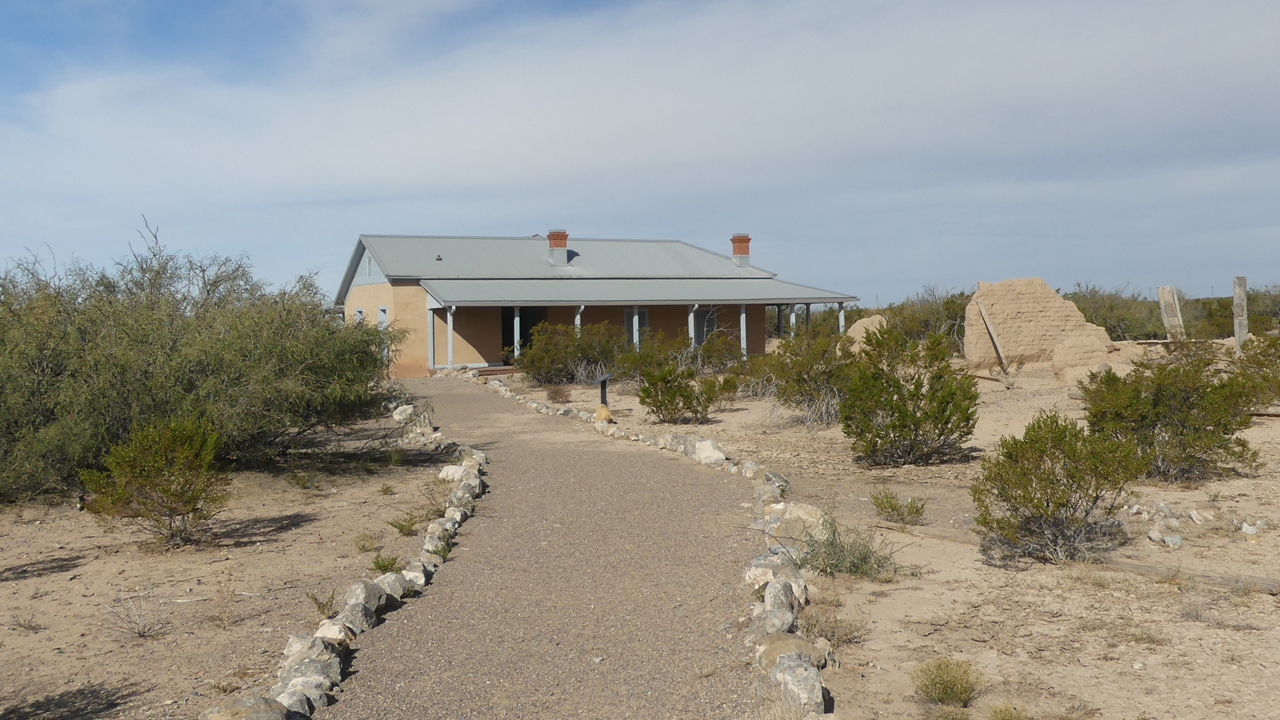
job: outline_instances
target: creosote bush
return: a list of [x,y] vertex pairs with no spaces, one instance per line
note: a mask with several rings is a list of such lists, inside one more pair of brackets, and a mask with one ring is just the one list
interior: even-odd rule
[[737,391],[737,377],[729,375],[722,378],[710,377],[696,378],[692,368],[679,369],[674,366],[668,365],[641,371],[642,383],[638,392],[638,399],[660,423],[692,422],[697,424],[706,422],[712,409],[735,396]]
[[806,424],[831,425],[840,420],[840,409],[853,381],[852,340],[843,334],[802,333],[783,341],[774,355],[770,358],[768,366],[759,369],[776,379],[772,384],[779,404],[800,412]]
[[388,573],[399,572],[402,568],[399,556],[393,555],[385,556],[379,551],[372,560],[370,570],[380,575]]
[[626,341],[623,331],[618,326],[605,323],[581,326],[580,331],[575,326],[544,323],[539,323],[530,331],[530,341],[522,348],[519,356],[512,359],[515,366],[524,371],[532,381],[545,385],[583,384],[589,382],[614,365],[625,349]]
[[922,341],[912,340],[890,324],[868,334],[851,367],[846,396],[840,408],[844,434],[851,438],[854,453],[866,463],[873,465],[927,464],[955,459],[962,455],[962,443],[972,435],[976,422],[977,388],[975,379],[952,366],[946,337],[935,334]]
[[1122,531],[1112,519],[1124,500],[1128,484],[1141,475],[1143,466],[1133,442],[1085,432],[1077,423],[1054,412],[1040,412],[1026,427],[1022,437],[1003,437],[998,441],[995,452],[982,460],[982,472],[969,489],[977,510],[975,521],[988,547],[1052,563],[1077,559],[1123,540]]
[[86,470],[81,473],[82,482],[92,496],[86,506],[91,512],[113,520],[123,520],[174,546],[201,541],[206,522],[220,512],[229,497],[226,491],[229,481],[226,475],[212,468],[220,437],[203,421],[177,420],[151,424],[138,430],[123,443],[112,448],[104,459],[105,471]]
[[908,497],[904,503],[897,494],[882,486],[872,490],[870,497],[872,503],[879,517],[890,522],[908,525],[921,525],[927,500]]
[[256,279],[244,259],[170,254],[157,240],[109,270],[77,264],[53,273],[35,261],[19,262],[0,276],[0,437],[0,500],[12,500],[38,492],[59,492],[74,485],[79,468],[100,468],[107,451],[139,428],[175,417],[199,417],[220,436],[219,459],[237,462],[260,462],[289,451],[315,431],[378,415],[389,392],[388,371],[402,332],[366,324],[347,324],[329,308],[329,300],[309,276],[276,290]]
[[977,698],[985,681],[980,671],[967,661],[949,658],[939,658],[918,665],[911,674],[917,695],[924,701],[944,706],[966,708]]
[[1266,381],[1271,344],[1259,343],[1259,350],[1248,357],[1252,364],[1235,363],[1225,368],[1224,348],[1214,343],[1184,342],[1170,344],[1168,357],[1140,360],[1124,378],[1109,370],[1091,374],[1080,385],[1086,407],[1086,418],[1091,433],[1136,443],[1148,475],[1169,482],[1192,482],[1237,470],[1250,471],[1258,466],[1258,454],[1238,433],[1251,425],[1250,411],[1271,399]]

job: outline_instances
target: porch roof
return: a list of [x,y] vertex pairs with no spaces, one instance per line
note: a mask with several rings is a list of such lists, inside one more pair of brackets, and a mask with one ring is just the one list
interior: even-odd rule
[[856,302],[856,297],[769,278],[738,277],[734,278],[714,278],[514,279],[430,279],[419,282],[438,303],[448,306],[615,306],[713,304],[812,304]]

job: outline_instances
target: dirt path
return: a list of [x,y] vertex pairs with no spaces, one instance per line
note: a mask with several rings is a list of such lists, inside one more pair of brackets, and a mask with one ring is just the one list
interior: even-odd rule
[[604,439],[569,419],[538,416],[482,389],[442,380],[415,381],[409,388],[434,403],[436,421],[453,438],[489,453],[492,489],[457,539],[458,547],[423,597],[390,616],[384,626],[359,638],[353,670],[338,704],[316,714],[323,720],[346,718],[742,718],[755,675],[746,665],[737,622],[749,602],[740,574],[753,552],[752,538],[743,529],[750,489],[739,479],[635,444]]

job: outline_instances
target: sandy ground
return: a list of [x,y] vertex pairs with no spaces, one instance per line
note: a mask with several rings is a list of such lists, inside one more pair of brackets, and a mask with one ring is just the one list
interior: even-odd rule
[[[839,428],[806,427],[798,418],[766,400],[739,401],[700,427],[653,425],[633,395],[614,393],[609,402],[621,425],[649,432],[692,432],[720,439],[730,457],[750,457],[785,473],[793,484],[792,499],[831,509],[843,523],[870,528],[893,547],[905,570],[891,583],[830,581],[828,591],[843,618],[865,625],[865,640],[838,652],[842,666],[824,671],[840,718],[926,717],[928,709],[915,700],[909,672],[919,663],[942,655],[972,660],[989,682],[970,715],[979,719],[996,706],[1012,704],[1037,718],[1280,718],[1279,600],[1250,586],[1246,576],[1280,577],[1280,535],[1275,504],[1280,498],[1280,419],[1259,419],[1244,435],[1261,453],[1266,466],[1256,477],[1215,480],[1192,490],[1147,484],[1134,489],[1134,503],[1149,508],[1161,502],[1180,515],[1184,545],[1176,551],[1145,538],[1151,523],[1138,515],[1123,515],[1133,542],[1112,553],[1118,559],[1160,569],[1154,576],[1118,571],[1097,565],[1029,566],[1016,571],[983,565],[975,540],[968,486],[980,469],[979,462],[923,467],[869,469],[855,463]],[[1002,435],[1015,434],[1041,409],[1056,408],[1075,417],[1084,414],[1080,402],[1069,397],[1075,386],[1056,381],[1048,367],[1027,366],[1011,390],[996,382],[980,382],[979,424],[970,444],[977,453],[990,450]],[[945,537],[924,537],[878,528],[868,492],[879,483],[906,497],[927,498],[926,530]],[[597,388],[577,388],[571,398],[573,406],[591,410],[598,402]],[[1268,521],[1271,527],[1251,536],[1237,531],[1231,521]],[[1195,572],[1227,578],[1225,588],[1188,579]],[[1186,514],[1194,508],[1215,518],[1197,526]]]
[[[752,400],[714,414],[710,425],[673,429],[719,438],[730,456],[750,457],[789,475],[794,499],[830,508],[844,523],[874,525],[868,491],[880,482],[901,495],[928,498],[926,537],[879,528],[905,570],[889,584],[832,580],[827,595],[845,619],[866,624],[863,642],[839,650],[840,666],[823,671],[841,718],[925,718],[928,710],[913,699],[909,673],[920,661],[947,655],[973,660],[989,681],[971,717],[985,718],[987,709],[1009,701],[1038,718],[1272,718],[1280,716],[1280,648],[1276,598],[1239,583],[1222,587],[1187,580],[1190,573],[1280,578],[1280,532],[1275,504],[1280,497],[1280,419],[1260,420],[1244,434],[1261,451],[1266,467],[1255,477],[1212,481],[1194,489],[1139,486],[1134,501],[1147,508],[1162,502],[1181,515],[1184,546],[1176,550],[1149,542],[1141,515],[1125,516],[1133,541],[1114,556],[1166,570],[1152,577],[1090,565],[1030,566],[1017,572],[983,565],[974,542],[968,484],[978,471],[978,463],[874,470],[855,465],[839,429],[807,427],[769,402]],[[385,522],[419,505],[433,459],[417,457],[404,467],[363,461],[307,465],[236,476],[236,498],[218,523],[214,546],[167,552],[150,551],[133,531],[108,532],[67,504],[8,507],[0,517],[0,594],[5,600],[0,718],[191,717],[219,700],[269,685],[285,636],[312,628],[319,617],[306,592],[324,596],[366,573],[372,554],[357,548],[356,537],[367,533],[385,554],[416,555],[418,540],[399,537]],[[1081,413],[1080,404],[1046,370],[1029,366],[1012,389],[984,381],[974,450],[989,450],[1001,435],[1017,432],[1041,407]],[[158,638],[140,639],[121,628],[111,610],[131,600],[169,628]],[[659,433],[632,396],[614,392],[610,402],[621,425]],[[594,410],[599,390],[574,388],[574,406]],[[1234,530],[1230,520],[1262,521],[1271,526],[1250,537]],[[1191,508],[1214,515],[1202,526],[1185,518]],[[592,443],[623,442],[591,436]]]

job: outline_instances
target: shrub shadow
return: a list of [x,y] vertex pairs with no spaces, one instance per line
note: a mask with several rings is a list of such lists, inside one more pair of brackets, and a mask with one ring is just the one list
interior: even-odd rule
[[241,520],[219,522],[214,527],[211,534],[216,544],[231,547],[240,547],[268,541],[281,534],[317,521],[320,516],[309,512],[295,512],[276,516],[248,518]]
[[82,720],[116,715],[118,710],[143,691],[134,683],[111,685],[104,683],[93,683],[82,687],[34,699],[25,700],[0,711],[0,720],[27,720],[37,718],[44,720]]
[[82,554],[78,554],[44,559],[0,569],[0,582],[14,581],[46,576],[68,571],[80,566],[86,562],[86,556]]

